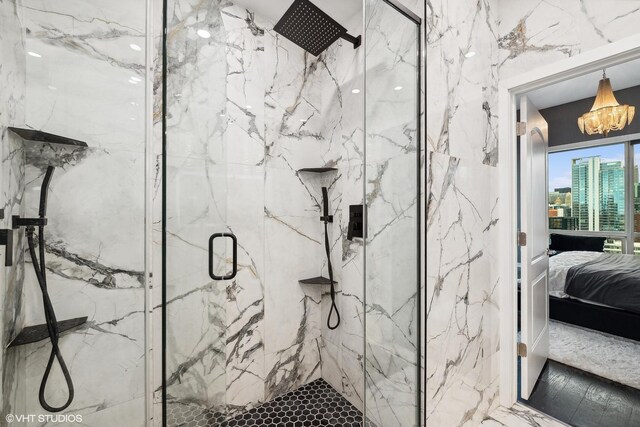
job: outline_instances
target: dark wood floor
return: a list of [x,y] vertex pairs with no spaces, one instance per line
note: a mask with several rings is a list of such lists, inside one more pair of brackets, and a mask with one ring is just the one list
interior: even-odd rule
[[549,360],[529,400],[524,403],[559,420],[576,427],[617,427],[640,426],[640,390],[623,385],[591,374],[575,368]]

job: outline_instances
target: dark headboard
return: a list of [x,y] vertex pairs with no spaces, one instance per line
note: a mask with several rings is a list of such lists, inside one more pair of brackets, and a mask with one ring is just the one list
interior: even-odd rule
[[549,249],[557,251],[583,251],[604,252],[604,244],[606,240],[606,237],[595,237],[575,236],[556,234],[550,234],[550,245]]

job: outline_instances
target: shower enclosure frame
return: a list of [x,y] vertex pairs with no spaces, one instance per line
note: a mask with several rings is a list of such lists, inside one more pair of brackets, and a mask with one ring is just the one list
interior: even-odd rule
[[[426,237],[423,233],[422,203],[427,204],[423,192],[423,179],[426,184],[426,164],[422,163],[423,148],[422,139],[426,129],[426,93],[422,96],[423,87],[426,82],[426,59],[423,50],[423,39],[426,35],[423,19],[397,0],[378,0],[391,7],[415,25],[417,30],[416,48],[417,52],[416,77],[416,205],[417,212],[416,223],[417,262],[416,281],[416,362],[415,418],[417,426],[425,426],[426,395],[424,395],[426,380],[426,371],[423,360],[426,350],[423,336],[426,326],[426,321],[423,317],[424,296],[422,286],[426,272]],[[162,180],[161,221],[161,298],[162,302],[161,319],[162,324],[161,331],[161,403],[162,425],[167,426],[167,360],[166,356],[167,338],[167,279],[167,150],[168,146],[167,129],[167,104],[168,100],[167,87],[168,59],[167,42],[168,14],[168,0],[162,0],[162,43],[160,51],[162,55],[161,70],[162,74],[161,85],[162,94],[161,99],[162,156],[161,169]],[[363,98],[363,124],[365,132],[364,152],[365,160],[367,148],[366,139],[367,119],[366,109],[367,105],[366,88],[367,71],[366,66],[367,58],[366,49],[363,58],[364,65],[363,72],[364,89]],[[367,31],[366,22],[367,0],[361,0],[363,5],[363,30],[361,47],[367,49]],[[363,281],[365,315],[364,320],[364,371],[366,372],[366,274]],[[365,233],[363,249],[363,266],[366,273],[366,256],[367,246]],[[363,227],[366,234],[367,226],[367,206],[364,202]],[[367,414],[366,396],[363,396],[363,417]],[[366,159],[364,169],[364,195],[366,195]],[[364,387],[366,390],[366,373]]]
[[[426,114],[424,124],[422,120],[423,113],[426,113],[426,93],[422,104],[422,94],[423,80],[426,76],[425,67],[425,59],[422,49],[422,38],[425,31],[423,24],[423,19],[397,0],[381,0],[417,26],[417,52],[416,99],[417,103],[416,120],[416,142],[417,180],[416,184],[417,216],[416,230],[417,236],[417,279],[416,293],[417,297],[416,312],[416,332],[417,338],[416,347],[417,351],[416,358],[416,422],[418,426],[426,426],[426,418],[423,412],[426,407],[426,397],[423,388],[426,384],[426,366],[422,366],[423,349],[423,326],[426,326],[426,319],[423,319],[423,309],[424,296],[422,290],[423,269],[426,269],[426,237],[422,232],[422,191],[423,173],[425,173],[425,185],[426,183],[426,164],[422,165],[422,149],[423,126],[426,127]],[[363,73],[364,91],[364,113],[363,122],[365,133],[364,154],[366,166],[367,145],[366,141],[367,119],[367,89],[367,57],[366,53],[367,41],[367,0],[363,0],[363,38],[362,45],[365,49]],[[364,362],[365,380],[364,389],[366,389],[366,362],[367,358],[366,341],[366,308],[367,304],[366,277],[365,273],[363,286],[364,292],[363,296],[365,309],[364,324]],[[365,239],[364,250],[364,270],[366,273],[367,255],[366,232],[367,228],[367,203],[363,203],[363,226]],[[368,167],[364,166],[364,184],[363,191],[366,196],[367,172]],[[367,412],[366,392],[364,393],[363,402],[363,413],[366,418]],[[424,244],[425,249],[424,260],[422,258],[422,248]],[[422,10],[426,13],[426,8]]]

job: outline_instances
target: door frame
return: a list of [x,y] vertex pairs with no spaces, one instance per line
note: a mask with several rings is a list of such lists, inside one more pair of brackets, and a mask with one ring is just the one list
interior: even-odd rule
[[516,249],[518,216],[517,205],[517,175],[516,124],[517,100],[519,96],[534,90],[640,58],[640,34],[639,34],[533,70],[499,83],[499,149],[500,157],[498,166],[499,186],[501,196],[498,246],[499,244],[499,259],[503,261],[499,264],[500,290],[500,405],[511,408],[517,401],[517,384],[518,376],[516,359],[517,337],[517,293],[515,284],[517,279],[517,253]]

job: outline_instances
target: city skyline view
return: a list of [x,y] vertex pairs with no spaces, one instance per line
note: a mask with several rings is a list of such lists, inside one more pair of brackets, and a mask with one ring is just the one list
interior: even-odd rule
[[[605,146],[550,153],[549,158],[549,175],[548,188],[549,192],[553,192],[556,188],[571,187],[571,161],[576,158],[585,158],[595,156],[600,156],[602,162],[619,161],[624,165],[624,146],[618,144]],[[640,152],[636,149],[636,165],[640,163]]]
[[[613,145],[552,153],[548,155],[549,169],[548,213],[550,229],[583,231],[624,232],[628,223],[636,233],[640,231],[640,190],[638,182],[638,166],[640,162],[640,146],[634,146],[634,163],[630,169],[625,166],[625,143]],[[607,241],[604,251],[613,252],[623,252],[623,240],[614,238]],[[631,191],[635,214],[626,222],[627,191]],[[626,188],[627,173],[633,173],[634,184],[630,189]],[[640,249],[640,245],[636,243],[636,254]]]

